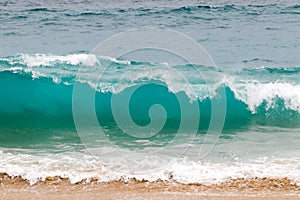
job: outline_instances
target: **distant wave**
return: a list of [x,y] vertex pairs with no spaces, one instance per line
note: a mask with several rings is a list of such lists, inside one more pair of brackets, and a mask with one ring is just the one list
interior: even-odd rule
[[33,8],[26,11],[33,12],[56,12],[59,10],[50,9],[42,7],[38,8]]
[[262,67],[258,68],[251,68],[253,69],[246,68],[242,70],[247,71],[253,74],[255,73],[258,74],[264,73],[273,74],[279,74],[285,75],[283,74],[290,75],[288,74],[293,75],[300,73],[300,67],[289,67],[291,68],[283,67]]
[[[286,6],[278,4],[271,4],[261,5],[257,4],[242,5],[228,4],[226,5],[200,5],[186,6],[174,8],[145,8],[141,7],[137,8],[133,8],[111,9],[95,10],[80,12],[71,11],[69,12],[65,12],[64,15],[68,17],[87,17],[100,16],[105,17],[114,16],[120,13],[124,13],[136,11],[138,16],[143,16],[155,14],[168,14],[185,13],[208,12],[212,11],[219,12],[241,12],[247,15],[259,15],[266,11],[268,8],[270,12],[274,12],[277,14],[299,14],[298,5],[290,6]],[[61,10],[54,10],[46,8],[35,8],[26,11],[33,12],[61,12]]]
[[85,16],[112,16],[113,14],[108,11],[98,12],[90,12],[92,11],[88,12],[74,13],[66,13],[65,16],[70,17]]

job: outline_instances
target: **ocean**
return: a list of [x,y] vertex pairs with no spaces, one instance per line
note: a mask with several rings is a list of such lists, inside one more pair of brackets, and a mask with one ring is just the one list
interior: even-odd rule
[[[69,179],[71,183],[94,180],[101,182],[135,179],[144,181],[173,180],[184,183],[218,184],[232,179],[245,178],[288,178],[293,183],[300,185],[300,16],[300,5],[298,1],[246,1],[238,0],[194,1],[190,0],[178,1],[161,0],[157,1],[91,1],[87,0],[37,1],[0,0],[0,7],[0,161],[0,171],[13,177],[20,176],[31,184],[56,176]],[[133,47],[129,52],[122,45]],[[140,46],[146,40],[148,46]],[[162,47],[173,47],[173,51]]]

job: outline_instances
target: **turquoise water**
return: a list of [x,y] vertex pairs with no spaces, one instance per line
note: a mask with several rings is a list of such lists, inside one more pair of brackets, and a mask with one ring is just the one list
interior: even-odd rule
[[[299,65],[300,37],[300,8],[297,2],[266,2],[262,4],[238,1],[226,2],[176,1],[171,4],[167,1],[135,2],[94,2],[84,1],[20,2],[9,1],[0,3],[1,38],[0,61],[0,172],[22,176],[32,183],[47,176],[57,176],[68,177],[73,182],[91,178],[107,181],[118,179],[122,176],[148,180],[167,179],[171,172],[175,179],[182,182],[220,182],[229,178],[244,177],[288,177],[299,184],[300,170],[299,144],[300,116],[300,69]],[[215,61],[217,67],[205,66],[188,63],[182,59],[171,54],[145,50],[114,58],[89,53],[97,44],[113,34],[130,29],[145,26],[173,29],[188,35],[201,44]],[[89,101],[88,94],[93,94],[93,109],[99,128],[91,124],[86,105]],[[215,81],[214,77],[201,77],[201,72],[219,75],[219,80]],[[79,98],[74,100],[74,89],[81,88]],[[78,127],[76,116],[83,120],[86,126]],[[99,71],[110,63],[100,80]],[[73,106],[82,108],[75,116]],[[133,125],[129,120],[124,108],[128,109]],[[215,119],[220,130],[211,125]],[[178,79],[178,74],[185,79]]]

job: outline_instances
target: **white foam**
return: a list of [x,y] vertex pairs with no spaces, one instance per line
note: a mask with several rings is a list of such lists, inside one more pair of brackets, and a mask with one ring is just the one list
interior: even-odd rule
[[8,62],[11,65],[20,64],[25,65],[28,67],[50,66],[54,66],[54,65],[62,63],[66,64],[75,65],[83,64],[86,66],[92,66],[98,63],[98,60],[101,59],[106,60],[110,62],[122,64],[126,65],[130,65],[132,61],[124,60],[118,60],[118,59],[106,56],[97,56],[93,54],[72,54],[64,55],[42,54],[18,54],[18,55],[14,57],[10,57],[2,58],[0,60]]
[[173,167],[174,173],[173,175],[175,180],[184,183],[196,183],[213,184],[217,184],[225,181],[229,179],[246,178],[282,178],[287,177],[291,179],[295,183],[300,184],[300,172],[299,165],[287,162],[287,164],[276,164],[271,162],[259,163],[208,163],[194,162],[178,163]]
[[[220,163],[197,161],[180,160],[172,165],[168,166],[164,169],[159,170],[149,173],[141,174],[137,174],[133,171],[125,173],[112,170],[115,164],[121,164],[114,160],[111,166],[105,166],[98,160],[91,156],[80,153],[75,153],[55,154],[46,156],[40,155],[33,155],[20,153],[16,154],[6,153],[0,152],[0,173],[6,173],[12,176],[20,176],[30,182],[30,184],[35,184],[37,181],[44,180],[49,177],[59,176],[63,178],[69,178],[70,182],[74,184],[84,180],[88,181],[95,178],[102,182],[107,182],[115,180],[135,178],[139,180],[155,181],[160,180],[169,180],[170,176],[175,180],[181,183],[191,183],[214,184],[221,183],[229,179],[244,178],[282,178],[286,177],[290,179],[299,186],[300,184],[300,171],[299,162],[283,159],[279,163],[278,158],[272,160],[258,159],[257,161],[248,163]],[[154,158],[150,158],[149,163],[153,164]],[[141,166],[148,166],[143,164]],[[132,164],[136,164],[134,161]]]
[[122,64],[126,65],[130,65],[131,63],[131,61],[127,60],[120,60],[112,57],[106,56],[100,56],[101,59],[106,59],[110,61],[111,62]]
[[97,60],[95,55],[83,54],[71,54],[63,56],[58,55],[40,54],[28,55],[30,54],[19,54],[18,59],[7,59],[7,61],[11,64],[19,64],[17,63],[23,64],[29,67],[48,66],[52,66],[58,63],[64,63],[73,65],[77,65],[83,63],[87,65],[91,65],[95,64]]
[[276,100],[280,99],[284,100],[284,107],[287,109],[296,111],[300,113],[300,85],[296,85],[291,83],[283,82],[275,82],[263,83],[256,81],[247,81],[243,83],[240,83],[227,81],[226,83],[231,89],[234,93],[236,98],[242,101],[247,104],[249,109],[252,113],[256,113],[259,106],[266,102],[266,110],[273,109],[276,105]]

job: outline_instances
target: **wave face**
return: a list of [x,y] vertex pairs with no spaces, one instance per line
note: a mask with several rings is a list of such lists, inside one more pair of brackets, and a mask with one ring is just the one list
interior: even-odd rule
[[[204,80],[194,73],[196,68],[207,71],[215,69],[206,67],[189,65],[171,66],[174,71],[170,70],[166,64],[158,64],[121,60],[105,57],[96,57],[95,55],[77,54],[63,56],[39,54],[33,55],[21,54],[17,56],[2,58],[0,62],[1,102],[0,108],[1,126],[49,126],[73,126],[72,105],[72,98],[73,86],[77,82],[95,93],[95,107],[100,123],[115,123],[111,107],[112,97],[120,101],[124,101],[123,97],[131,95],[129,105],[130,114],[134,121],[142,125],[148,124],[150,119],[148,113],[151,106],[155,104],[161,105],[165,108],[169,122],[165,125],[171,124],[176,127],[181,119],[181,108],[177,98],[183,99],[191,105],[198,104],[200,112],[200,128],[207,128],[211,117],[212,102],[226,102],[226,119],[225,128],[230,128],[244,126],[248,124],[253,124],[283,126],[299,126],[300,106],[300,85],[292,77],[297,77],[299,68],[267,68],[243,69],[232,74],[221,73],[220,80],[213,85],[214,91],[209,91],[209,80]],[[291,81],[265,80],[260,78],[270,77],[274,74],[287,75]],[[99,79],[98,71],[111,61],[110,69]],[[181,82],[176,73],[181,73],[189,82]],[[142,85],[135,93],[131,94],[131,88]],[[85,70],[80,76],[76,76],[81,68]],[[129,74],[124,78],[117,80],[124,74]],[[187,115],[193,117],[192,113]]]

